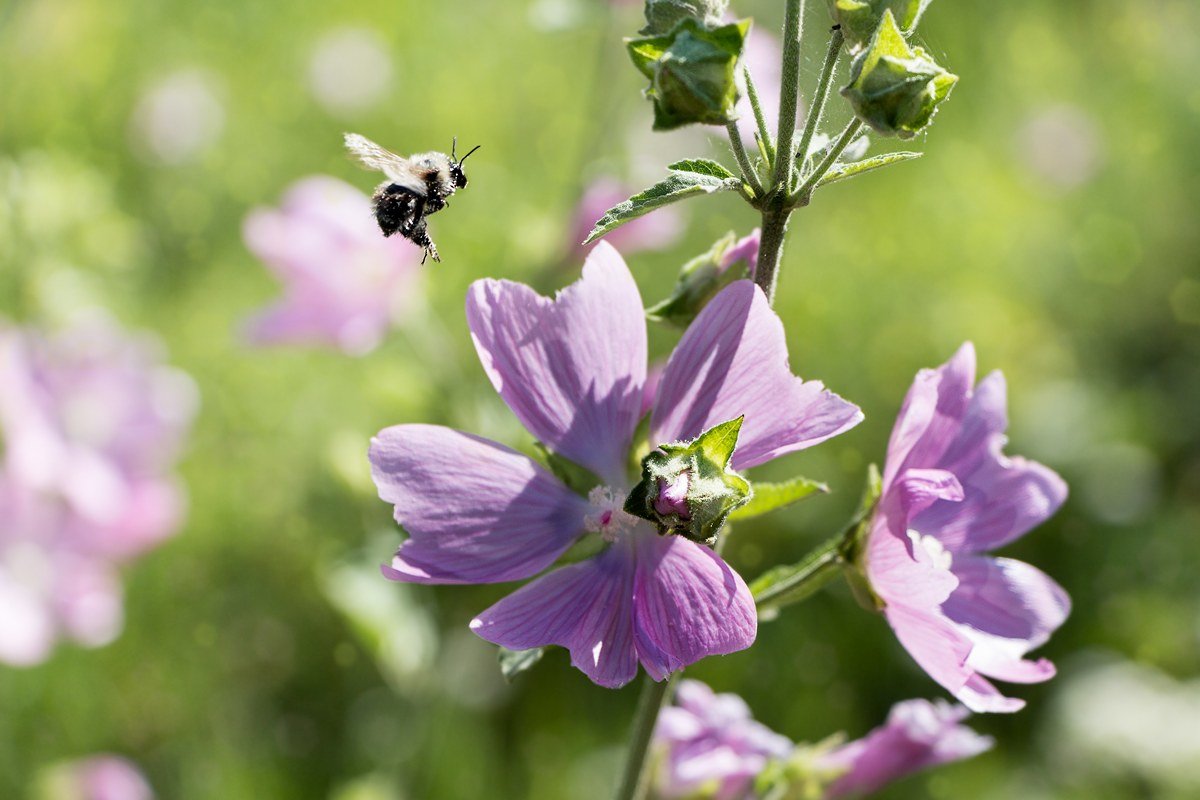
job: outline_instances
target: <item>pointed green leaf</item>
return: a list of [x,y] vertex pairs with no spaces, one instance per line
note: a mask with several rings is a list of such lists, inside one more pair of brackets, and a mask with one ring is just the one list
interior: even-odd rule
[[818,187],[844,180],[891,165],[920,158],[923,154],[916,152],[901,151],[881,155],[855,162],[837,164],[816,183]]
[[754,497],[745,505],[732,512],[729,517],[730,522],[754,518],[805,499],[814,495],[828,493],[829,489],[826,484],[800,477],[781,483],[771,483],[757,482],[753,484]]
[[736,179],[736,175],[720,163],[710,159],[698,158],[679,161],[669,165],[668,169],[675,172],[689,172],[701,174],[721,179]]
[[698,159],[682,162],[678,164],[700,164],[703,171],[673,170],[669,177],[608,210],[595,224],[583,244],[588,244],[621,225],[661,207],[698,194],[709,194],[721,191],[737,190],[742,182],[733,176],[722,177],[712,174],[714,162]]
[[726,468],[732,456],[737,444],[739,434],[744,420],[744,416],[714,426],[703,433],[695,440],[702,454],[722,470]]
[[522,650],[510,650],[500,646],[498,654],[498,660],[502,674],[506,681],[512,682],[517,675],[529,669],[541,660],[545,652],[545,647]]

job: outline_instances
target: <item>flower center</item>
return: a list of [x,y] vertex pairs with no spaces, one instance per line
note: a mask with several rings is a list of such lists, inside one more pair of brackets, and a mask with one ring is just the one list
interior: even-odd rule
[[626,493],[607,486],[597,486],[590,491],[588,497],[590,508],[584,519],[585,530],[598,533],[607,542],[614,542],[619,534],[631,529],[637,522],[636,518],[624,511],[623,506]]
[[938,569],[943,570],[950,570],[953,560],[952,553],[946,549],[942,543],[934,537],[929,535],[924,535],[913,529],[907,529],[907,535],[913,544],[914,550],[919,550],[927,556],[928,562]]

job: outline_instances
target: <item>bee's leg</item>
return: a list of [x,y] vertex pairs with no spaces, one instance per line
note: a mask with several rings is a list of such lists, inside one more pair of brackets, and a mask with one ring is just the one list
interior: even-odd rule
[[419,226],[424,228],[424,218],[426,214],[426,202],[424,198],[414,196],[411,198],[412,204],[409,213],[401,232],[406,238],[412,239],[414,233]]
[[424,248],[425,252],[422,262],[427,258],[432,257],[435,262],[440,262],[440,256],[437,249],[428,234],[427,221],[422,217],[417,219],[416,223],[410,233],[406,234],[406,238],[419,246]]

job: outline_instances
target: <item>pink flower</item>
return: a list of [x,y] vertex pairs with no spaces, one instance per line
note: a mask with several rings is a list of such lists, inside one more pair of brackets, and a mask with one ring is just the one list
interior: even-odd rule
[[113,755],[98,755],[82,760],[68,763],[55,770],[58,779],[52,784],[56,790],[54,796],[66,800],[153,800],[154,792],[138,768],[129,760]]
[[[684,230],[683,220],[677,209],[667,207],[622,225],[604,236],[604,240],[617,249],[627,254],[648,250],[662,250],[668,248],[678,241]],[[582,244],[597,222],[608,210],[637,193],[636,189],[631,190],[612,178],[602,177],[592,182],[585,191],[575,212],[571,229],[570,260],[581,257],[590,249]]]
[[376,347],[412,303],[413,295],[419,290],[421,249],[400,237],[385,238],[378,230],[369,199],[351,185],[330,177],[316,176],[297,181],[286,193],[280,209],[257,209],[246,217],[243,233],[247,247],[272,271],[285,288],[283,298],[248,321],[247,334],[251,342],[262,345],[284,344],[329,345],[352,355],[363,355]]
[[675,695],[675,705],[664,708],[660,714],[654,736],[665,757],[658,775],[658,792],[663,798],[710,797],[716,800],[733,800],[747,796],[756,776],[774,759],[785,759],[791,754],[793,746],[789,740],[752,719],[749,708],[741,698],[733,694],[716,694],[705,684],[692,680],[681,681]]
[[886,723],[870,732],[866,737],[846,744],[818,758],[816,765],[819,770],[835,772],[840,776],[824,791],[823,798],[830,800],[850,796],[866,796],[901,778],[935,766],[972,757],[992,748],[994,741],[959,723],[970,714],[966,709],[945,703],[916,699],[899,703],[892,708]]
[[[395,505],[395,517],[410,535],[383,574],[395,580],[423,583],[487,583],[527,579],[547,569],[583,535],[596,536],[604,549],[592,558],[548,572],[481,613],[470,625],[481,638],[514,650],[557,644],[570,650],[572,663],[598,684],[617,688],[634,678],[639,662],[655,680],[704,657],[749,647],[756,634],[756,609],[744,581],[711,550],[681,536],[660,536],[653,527],[621,510],[631,483],[630,447],[642,413],[647,351],[643,303],[631,274],[617,251],[603,242],[589,254],[581,279],[550,300],[519,283],[487,279],[472,284],[467,301],[468,322],[484,368],[498,392],[528,430],[555,453],[592,471],[599,482],[584,500],[532,459],[493,442],[438,426],[402,425],[383,430],[372,442],[370,456],[379,496]],[[859,423],[862,412],[816,383],[801,381],[789,369],[782,324],[754,283],[739,280],[711,302],[685,334],[665,368],[650,417],[650,440],[659,443],[691,439],[714,425],[746,415],[731,467],[742,470],[823,441]]]
[[125,336],[108,323],[90,322],[53,337],[16,329],[0,330],[0,438],[4,443],[3,467],[0,473],[0,595],[6,613],[0,625],[0,660],[25,666],[43,661],[60,635],[92,647],[115,638],[121,627],[121,597],[115,567],[150,548],[177,531],[184,512],[183,492],[170,471],[197,405],[195,387],[187,376],[161,364],[157,347],[149,340]]
[[1053,514],[1066,498],[1067,488],[1059,476],[1042,465],[1002,454],[1007,419],[1004,378],[996,371],[974,388],[975,352],[968,342],[945,366],[919,373],[902,408],[889,443],[882,494],[863,554],[866,576],[900,642],[927,673],[973,711],[1010,712],[1023,707],[1024,701],[1005,697],[984,676],[1021,683],[1046,681],[1056,672],[1050,661],[1026,661],[1022,656],[1045,642],[1067,617],[1071,605],[1065,591],[1042,572],[1023,562],[983,554],[1017,539]]

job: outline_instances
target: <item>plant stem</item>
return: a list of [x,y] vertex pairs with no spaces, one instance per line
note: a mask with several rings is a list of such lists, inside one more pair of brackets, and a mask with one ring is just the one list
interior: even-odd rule
[[846,532],[833,537],[815,549],[792,569],[796,570],[786,579],[775,583],[755,594],[754,599],[760,612],[775,602],[785,599],[789,603],[806,599],[823,587],[838,575],[845,561],[843,554],[846,540]]
[[674,684],[678,671],[661,682],[654,681],[649,675],[645,675],[636,713],[623,777],[616,796],[617,800],[639,800],[644,797],[648,784],[647,756],[652,734],[660,711],[667,699]]
[[735,122],[731,121],[726,124],[731,148],[742,172],[744,182],[750,186],[756,199],[760,198],[764,195],[765,191],[760,179],[749,158],[741,138],[740,132]]
[[744,66],[742,71],[746,85],[748,97],[755,116],[759,139],[762,145],[763,153],[769,167],[774,164],[775,154],[775,144],[768,127],[755,84],[748,66]]
[[818,182],[833,166],[838,158],[860,132],[864,124],[861,120],[854,119],[843,130],[822,161],[812,172],[808,174],[801,185],[788,199],[801,205],[806,203],[811,192]]
[[806,0],[787,0],[783,37],[783,54],[778,129],[772,190],[786,194],[795,155],[795,144],[794,140],[799,96],[799,79],[804,8]]
[[756,283],[761,287],[769,303],[773,303],[779,267],[782,259],[783,246],[791,210],[780,201],[787,199],[778,195],[772,195],[769,206],[763,208],[760,247],[754,278]]
[[797,158],[803,165],[806,161],[808,152],[822,117],[839,54],[844,43],[844,36],[839,26],[835,26],[832,31],[828,49],[816,91],[813,97],[802,135],[797,150]]

